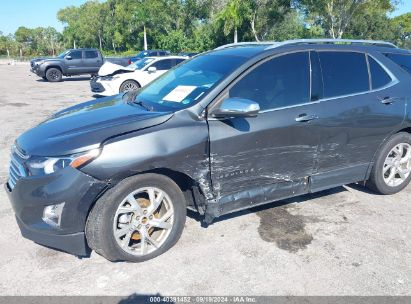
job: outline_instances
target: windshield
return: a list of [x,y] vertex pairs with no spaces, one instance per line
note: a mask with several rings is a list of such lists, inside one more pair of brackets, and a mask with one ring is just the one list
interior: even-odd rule
[[148,64],[154,60],[154,58],[144,58],[130,64],[128,67],[133,69],[136,70],[140,70],[146,66]]
[[248,59],[236,56],[218,55],[206,54],[194,58],[172,69],[146,87],[137,92],[135,99],[135,103],[143,103],[152,106],[157,105],[175,109],[180,109],[188,107],[198,102],[203,97],[216,85],[239,66]]
[[63,59],[65,56],[69,51],[67,50],[63,52],[56,57]]
[[143,58],[147,56],[148,56],[148,52],[146,51],[142,51],[139,53],[134,57],[139,58]]

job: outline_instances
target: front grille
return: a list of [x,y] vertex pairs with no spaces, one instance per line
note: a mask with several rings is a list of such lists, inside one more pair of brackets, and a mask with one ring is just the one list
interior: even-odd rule
[[25,159],[27,159],[27,156],[20,151],[14,146],[13,146],[11,154],[11,158],[9,172],[9,177],[8,184],[11,190],[14,188],[18,180],[23,177],[27,176],[26,170],[23,165],[24,158]]

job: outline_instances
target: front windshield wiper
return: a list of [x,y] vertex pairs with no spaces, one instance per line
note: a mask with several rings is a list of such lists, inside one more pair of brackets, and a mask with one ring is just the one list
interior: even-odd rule
[[131,102],[134,104],[136,104],[140,106],[146,110],[148,111],[152,111],[152,108],[151,108],[146,105],[141,101],[139,101],[135,100]]
[[136,98],[138,94],[138,92],[136,89],[135,91],[131,91],[124,93],[123,97],[122,95],[122,100],[129,104],[134,104],[138,105],[148,111],[152,111],[153,109],[144,104],[142,101],[137,101]]

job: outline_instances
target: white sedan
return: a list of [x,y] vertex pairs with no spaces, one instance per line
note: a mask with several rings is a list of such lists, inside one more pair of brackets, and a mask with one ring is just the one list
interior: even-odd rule
[[105,96],[109,96],[137,89],[146,85],[166,72],[173,67],[187,59],[185,56],[164,56],[162,57],[146,57],[125,67],[108,62],[103,65],[100,69],[97,77],[91,79],[90,84],[92,92],[98,95]]

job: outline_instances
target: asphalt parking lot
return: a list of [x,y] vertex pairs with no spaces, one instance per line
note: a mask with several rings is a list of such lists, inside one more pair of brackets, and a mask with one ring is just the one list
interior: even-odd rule
[[73,256],[43,247],[21,237],[9,202],[3,187],[8,175],[9,149],[18,134],[42,121],[49,115],[58,110],[92,98],[87,78],[70,78],[60,83],[48,83],[30,73],[28,65],[0,65],[0,272],[0,295],[156,295],[385,295],[411,295],[411,186],[401,193],[390,197],[374,195],[358,185],[342,187],[312,195],[303,196],[224,217],[207,228],[203,228],[198,217],[190,212],[182,237],[175,247],[158,258],[141,264],[111,263],[93,252],[90,258],[79,259]]

